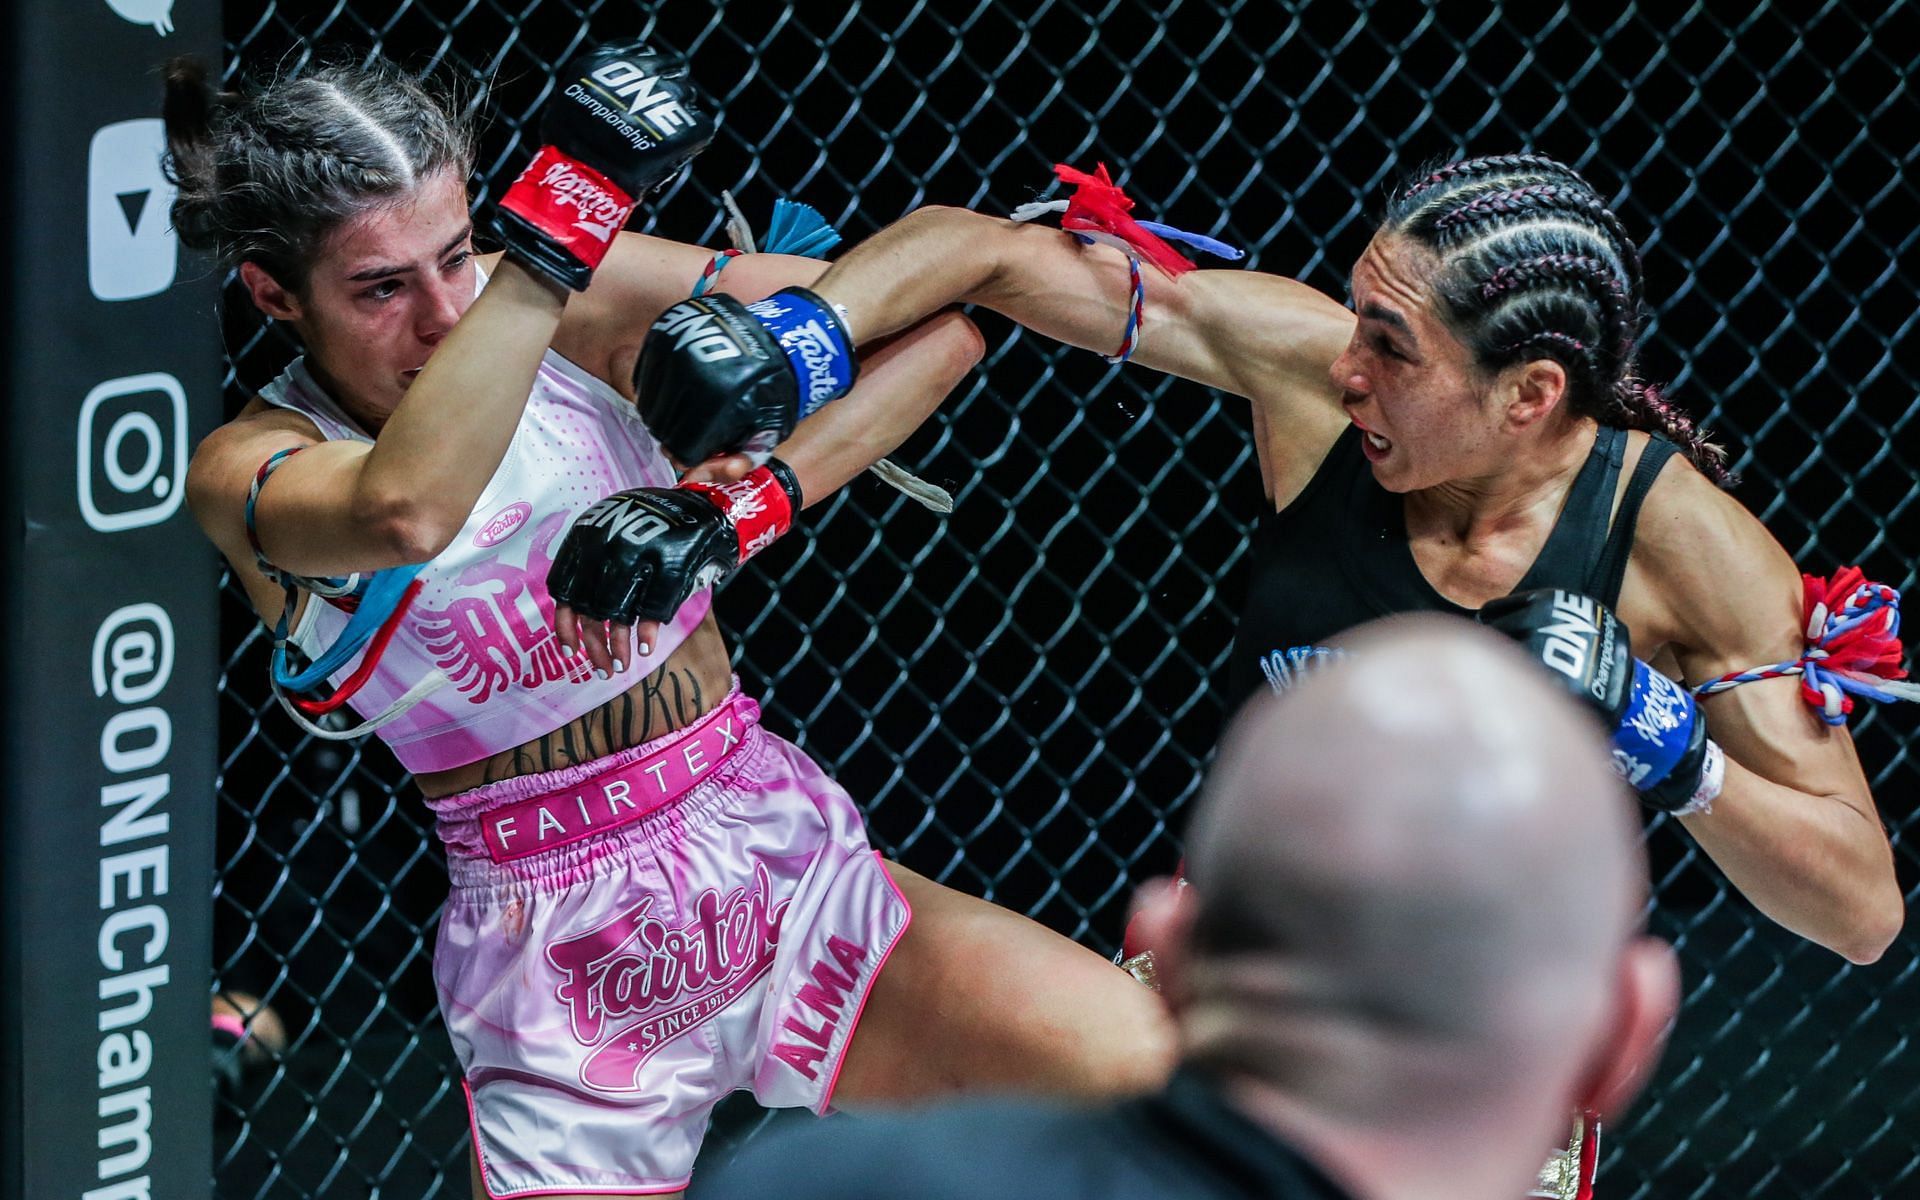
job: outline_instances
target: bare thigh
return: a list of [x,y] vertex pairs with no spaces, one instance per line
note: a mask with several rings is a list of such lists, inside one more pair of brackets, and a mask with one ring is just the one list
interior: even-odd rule
[[1014,1091],[1070,1097],[1097,1098],[1145,1092],[1161,1085],[1172,1068],[1176,1043],[1172,1023],[1160,998],[1107,960],[1024,916],[961,893],[889,862],[888,868],[913,908],[912,923],[879,975],[853,1037],[832,1101],[840,1107],[901,1103],[964,1091]]
[[[481,1182],[477,1153],[470,1152],[469,1162],[470,1170],[470,1193],[472,1200],[485,1200],[489,1196]],[[612,1193],[599,1192],[590,1195],[582,1194],[541,1193],[543,1200],[608,1200]],[[637,1196],[645,1195],[648,1200],[681,1200],[685,1195],[684,1190],[671,1193],[633,1193]]]

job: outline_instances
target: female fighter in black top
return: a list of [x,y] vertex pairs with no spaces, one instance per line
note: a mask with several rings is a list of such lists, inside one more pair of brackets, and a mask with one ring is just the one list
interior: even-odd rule
[[[1123,343],[1141,364],[1249,398],[1264,490],[1273,507],[1256,534],[1249,600],[1236,640],[1229,691],[1239,701],[1265,679],[1279,687],[1324,654],[1332,634],[1381,613],[1421,609],[1473,612],[1499,600],[1497,621],[1552,663],[1573,629],[1596,697],[1602,691],[1643,798],[1679,818],[1731,881],[1774,921],[1859,963],[1879,958],[1905,918],[1888,841],[1846,729],[1817,720],[1785,678],[1743,685],[1698,707],[1672,679],[1696,683],[1803,654],[1803,591],[1797,567],[1760,522],[1723,491],[1723,456],[1637,376],[1642,281],[1638,248],[1592,187],[1569,167],[1535,154],[1458,161],[1403,185],[1351,275],[1351,308],[1300,282],[1252,270],[1152,273],[1150,305],[1140,322],[1127,254],[1067,233],[950,208],[922,208],[849,253],[811,289],[777,293],[773,311],[724,313],[802,410],[834,392],[832,357],[956,302],[981,303],[1053,338],[1106,352]],[[702,365],[656,341],[642,354],[643,406],[671,449],[738,445],[757,414],[710,385]],[[1628,677],[1592,676],[1610,638]],[[1504,599],[1540,587],[1570,594],[1559,610],[1550,591],[1522,601]],[[1635,653],[1661,670],[1624,658],[1626,628]],[[581,588],[559,599],[594,606]],[[1603,601],[1620,623],[1578,597]]]

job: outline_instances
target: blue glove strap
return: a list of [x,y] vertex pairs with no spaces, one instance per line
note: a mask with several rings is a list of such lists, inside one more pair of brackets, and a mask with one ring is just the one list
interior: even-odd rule
[[1681,685],[1636,658],[1630,701],[1612,737],[1615,765],[1634,788],[1644,790],[1665,780],[1687,748],[1697,716],[1695,702]]
[[830,401],[846,393],[852,386],[857,362],[834,317],[826,308],[788,290],[745,307],[777,338],[787,356],[799,387],[799,416],[803,419]]

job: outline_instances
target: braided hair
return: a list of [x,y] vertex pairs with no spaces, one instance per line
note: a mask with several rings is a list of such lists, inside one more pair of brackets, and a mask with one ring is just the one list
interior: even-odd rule
[[224,267],[254,261],[285,288],[300,294],[325,240],[344,223],[374,208],[406,201],[420,182],[450,169],[466,179],[474,156],[474,131],[450,100],[384,60],[327,65],[297,78],[278,78],[243,95],[214,90],[202,63],[178,57],[166,65],[163,115],[169,148],[164,169],[178,190],[171,212],[174,227],[185,246],[212,253]]
[[1698,469],[1723,487],[1732,483],[1722,450],[1637,373],[1636,351],[1642,320],[1643,280],[1639,251],[1617,216],[1574,169],[1540,154],[1512,154],[1471,159],[1440,166],[1401,188],[1389,203],[1382,231],[1406,238],[1435,252],[1442,263],[1435,287],[1446,320],[1484,369],[1494,371],[1539,357],[1558,361],[1568,373],[1570,410],[1606,425],[1662,434],[1677,444]]

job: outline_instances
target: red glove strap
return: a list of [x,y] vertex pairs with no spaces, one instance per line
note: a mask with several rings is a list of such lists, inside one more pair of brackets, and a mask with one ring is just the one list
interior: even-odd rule
[[679,487],[699,493],[727,514],[738,535],[742,564],[791,528],[793,521],[792,499],[771,470],[762,465],[735,483],[682,482]]
[[519,216],[592,268],[597,268],[633,208],[635,200],[606,176],[549,145],[545,146],[509,188],[499,206]]

